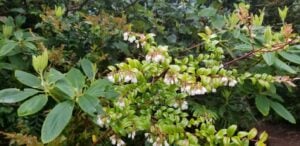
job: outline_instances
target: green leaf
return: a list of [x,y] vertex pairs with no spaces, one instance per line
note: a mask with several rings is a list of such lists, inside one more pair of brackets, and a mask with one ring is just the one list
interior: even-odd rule
[[18,43],[14,41],[10,41],[8,42],[1,47],[0,50],[0,57],[3,56],[4,56],[11,52],[18,44]]
[[99,103],[99,99],[96,97],[85,94],[85,95],[79,97],[77,102],[78,102],[79,105],[82,110],[92,116],[95,116],[95,113],[100,110],[102,109]]
[[207,17],[214,16],[216,14],[217,10],[211,7],[207,7],[209,8],[204,8],[199,12],[199,16],[203,17]]
[[276,57],[274,52],[267,52],[269,53],[264,53],[263,56],[263,58],[265,61],[269,66],[273,65],[275,62]]
[[92,84],[87,90],[85,93],[95,97],[99,97],[114,98],[118,96],[118,94],[113,88],[113,86],[111,82],[106,79],[99,79],[92,83]]
[[38,93],[39,91],[32,89],[24,89],[24,91],[20,91],[19,89],[13,88],[10,88],[6,89],[0,90],[0,103],[13,103],[18,102],[24,100],[29,97],[34,95]]
[[60,98],[71,99],[75,96],[75,92],[73,87],[72,87],[70,82],[69,84],[69,81],[65,79],[60,79],[62,80],[58,80],[55,84],[54,88],[51,91],[50,89],[51,94],[53,94],[55,96]]
[[290,72],[288,73],[296,74],[296,71],[293,69],[288,65],[282,61],[280,59],[276,58],[275,63],[276,67],[277,67],[284,70]]
[[72,86],[78,90],[82,89],[85,83],[85,77],[81,72],[80,70],[73,68],[66,74],[66,79],[70,82]]
[[29,73],[23,71],[17,70],[15,72],[15,76],[19,82],[20,81],[23,84],[30,87],[36,88],[40,88],[42,87],[41,84],[41,80],[35,76]]
[[96,72],[96,70],[93,64],[90,60],[86,59],[82,59],[80,62],[80,64],[85,74],[90,80],[94,79]]
[[256,128],[252,128],[249,132],[248,135],[248,139],[252,139],[255,138],[258,132]]
[[258,110],[265,116],[267,116],[269,113],[270,108],[270,104],[269,99],[264,96],[259,95],[259,97],[258,95],[255,99],[255,103]]
[[32,50],[36,50],[37,49],[35,45],[33,43],[29,42],[24,42],[25,47],[26,47]]
[[51,84],[52,84],[59,80],[64,78],[64,74],[63,74],[55,69],[54,68],[50,68],[49,72],[47,74],[46,79],[47,77],[47,82]]
[[74,106],[74,103],[70,101],[64,101],[66,102],[62,102],[56,105],[47,116],[43,124],[41,132],[41,138],[43,143],[48,143],[52,141],[57,137],[60,135],[63,130],[67,125],[70,120],[71,119]]
[[21,104],[22,105],[18,108],[18,112],[17,110],[19,116],[25,116],[34,114],[41,110],[46,104],[48,100],[48,97],[46,95],[42,94],[38,95],[37,95],[33,97]]
[[231,125],[227,130],[227,136],[232,137],[236,131],[237,127],[237,125]]
[[281,104],[277,102],[272,102],[270,103],[272,108],[277,114],[291,123],[296,124],[296,121],[292,114]]
[[285,59],[291,62],[298,64],[300,64],[300,56],[286,52],[282,51],[278,53],[281,55],[279,56],[281,56]]

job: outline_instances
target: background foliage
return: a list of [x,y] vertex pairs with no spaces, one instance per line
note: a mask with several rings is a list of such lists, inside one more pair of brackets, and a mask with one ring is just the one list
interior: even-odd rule
[[[224,57],[219,60],[225,69],[238,71],[241,78],[245,76],[248,80],[232,89],[225,87],[218,88],[217,93],[203,96],[193,96],[188,98],[189,106],[188,114],[198,117],[205,117],[214,121],[214,125],[218,130],[236,123],[241,130],[250,130],[258,121],[273,121],[294,123],[300,119],[298,115],[300,104],[297,76],[300,70],[299,49],[299,43],[300,19],[299,21],[300,2],[293,0],[265,0],[261,1],[243,0],[225,0],[221,1],[207,0],[106,0],[99,1],[91,0],[12,0],[0,0],[0,26],[2,30],[0,34],[0,67],[1,81],[0,89],[11,88],[25,88],[31,87],[38,90],[44,94],[63,94],[67,98],[72,98],[72,102],[79,106],[74,106],[72,118],[60,137],[48,145],[63,143],[70,145],[75,144],[90,144],[95,143],[110,144],[109,137],[113,135],[112,131],[99,128],[89,116],[93,115],[93,110],[100,112],[100,109],[85,109],[79,95],[70,95],[65,91],[78,85],[82,94],[94,86],[104,92],[94,96],[97,98],[90,97],[104,106],[108,107],[107,112],[115,113],[111,99],[106,100],[98,97],[113,97],[112,85],[103,80],[111,71],[108,66],[123,62],[128,63],[125,58],[131,58],[142,61],[148,52],[133,42],[124,42],[123,33],[133,31],[136,35],[152,33],[156,35],[154,44],[167,45],[169,55],[181,61],[187,58],[191,61],[200,54],[211,54],[206,50],[212,41],[217,41],[216,47],[222,48]],[[22,103],[0,103],[0,132],[11,140],[11,143],[26,144],[30,141],[37,145],[41,145],[40,139],[42,126],[48,113],[56,106],[56,101],[50,97],[41,108],[39,113],[28,110],[22,115],[33,114],[29,116],[22,116],[18,109]],[[82,78],[82,84],[75,83],[71,85],[48,81],[55,87],[55,91],[48,91],[48,87],[38,88],[31,82],[21,79],[24,73],[33,74],[39,80],[44,72],[48,74],[64,74],[70,80]],[[48,66],[40,71],[31,64],[33,55],[38,56],[42,53],[47,50]],[[197,66],[211,68],[215,65],[221,65],[213,61],[218,59],[205,55],[207,61]],[[126,143],[142,143],[146,141],[142,133],[138,133],[137,138],[133,141],[126,139]],[[284,12],[284,5],[289,9],[285,19],[278,13],[278,7]],[[163,85],[157,84],[148,90],[154,90]],[[115,131],[122,133],[116,125],[111,125]],[[7,144],[9,140],[2,138],[0,144]],[[249,5],[237,5],[241,2],[249,3]],[[172,94],[174,89],[164,89]],[[168,111],[169,116],[173,116],[172,111]],[[272,79],[268,80],[268,75],[272,75]],[[133,85],[129,84],[127,88],[131,89]],[[116,87],[118,91],[124,86]],[[251,76],[247,76],[247,72],[251,72]],[[129,116],[132,109],[128,110]],[[191,135],[188,139],[194,139]],[[20,71],[18,76],[16,70]],[[167,118],[161,115],[162,119]],[[164,111],[165,109],[155,109]]]

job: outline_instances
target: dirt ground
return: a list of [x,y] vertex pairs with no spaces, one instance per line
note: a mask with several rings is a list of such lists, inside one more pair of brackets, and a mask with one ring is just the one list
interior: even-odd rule
[[300,146],[300,126],[298,125],[283,124],[265,123],[261,123],[256,126],[257,128],[260,132],[265,131],[269,134],[269,136],[267,146]]

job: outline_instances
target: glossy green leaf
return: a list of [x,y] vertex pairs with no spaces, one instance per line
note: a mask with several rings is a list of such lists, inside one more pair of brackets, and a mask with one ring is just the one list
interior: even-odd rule
[[269,53],[264,53],[263,56],[263,58],[265,61],[269,66],[275,63],[276,57],[274,52],[267,52]]
[[296,73],[296,71],[288,65],[279,59],[277,57],[275,61],[275,66],[288,72],[294,74]]
[[24,91],[20,91],[19,89],[13,88],[10,88],[6,89],[0,90],[0,103],[13,103],[18,102],[24,100],[29,97],[34,95],[38,93],[39,91],[32,89],[24,89]]
[[35,76],[29,73],[23,71],[17,70],[15,72],[15,76],[19,82],[20,81],[23,84],[30,87],[37,88],[41,88],[41,80]]
[[298,64],[300,64],[300,56],[286,52],[282,51],[283,52],[279,52],[280,56],[281,56],[285,59],[291,62]]
[[86,59],[82,59],[80,62],[81,68],[82,66],[83,71],[87,77],[91,80],[93,79],[96,73],[96,69],[93,68],[95,68],[93,64],[90,60]]
[[237,127],[237,125],[231,125],[227,130],[227,136],[231,137],[232,136],[233,136],[236,131]]
[[264,96],[259,95],[259,97],[258,95],[255,99],[255,103],[258,110],[265,116],[267,116],[269,113],[270,108],[270,104],[269,99],[268,99]]
[[18,109],[18,111],[17,111],[19,116],[25,116],[34,114],[41,110],[46,104],[48,100],[48,97],[46,95],[42,94],[38,95],[37,95],[29,99],[23,103],[21,105]]
[[270,104],[272,108],[277,114],[291,123],[295,124],[296,122],[296,121],[292,114],[281,104],[277,102],[271,102]]
[[81,72],[80,70],[73,68],[67,73],[66,72],[66,76],[65,76],[67,80],[71,83],[72,86],[78,90],[82,89],[85,83],[85,77]]
[[1,47],[0,50],[0,57],[3,56],[4,56],[11,52],[18,44],[18,43],[14,41],[10,41],[8,42]]
[[251,139],[255,138],[258,132],[256,128],[252,128],[249,132],[248,134],[248,138]]
[[82,110],[92,116],[95,116],[95,113],[100,110],[101,110],[101,107],[99,103],[99,99],[97,97],[88,95],[89,94],[85,94],[85,95],[79,97],[77,102],[78,102],[79,105]]
[[74,103],[70,101],[65,101],[56,105],[50,112],[47,116],[43,124],[41,132],[41,138],[43,143],[48,143],[52,141],[61,134],[61,133],[67,125],[70,120],[71,119],[74,106]]

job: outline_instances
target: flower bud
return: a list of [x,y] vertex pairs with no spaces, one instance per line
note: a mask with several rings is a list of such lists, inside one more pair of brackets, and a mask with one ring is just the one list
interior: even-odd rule
[[47,66],[48,64],[48,53],[46,49],[42,54],[42,55],[37,56],[33,56],[32,59],[32,63],[34,68],[36,72],[41,73],[42,73]]
[[62,17],[65,11],[65,8],[64,8],[60,6],[55,6],[55,16],[58,17]]

